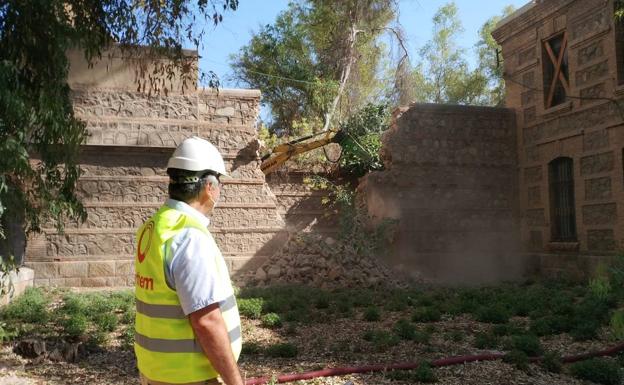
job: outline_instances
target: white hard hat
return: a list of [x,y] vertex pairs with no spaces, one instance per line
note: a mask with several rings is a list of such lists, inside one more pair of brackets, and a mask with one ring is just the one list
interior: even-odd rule
[[228,177],[223,159],[217,148],[206,140],[198,137],[191,137],[184,140],[175,150],[168,162],[167,168],[173,168],[191,171],[200,171],[209,170]]

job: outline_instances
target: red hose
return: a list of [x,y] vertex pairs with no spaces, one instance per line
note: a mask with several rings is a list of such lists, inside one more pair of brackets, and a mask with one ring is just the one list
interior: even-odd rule
[[[358,367],[349,367],[331,368],[310,372],[281,375],[276,378],[277,383],[283,383],[320,377],[340,376],[350,374],[375,372],[393,370],[406,370],[415,369],[421,364],[418,362],[411,362],[407,363],[369,365]],[[505,353],[489,353],[485,354],[470,355],[450,357],[436,360],[430,363],[432,367],[441,367],[461,364],[478,361],[491,361],[501,359],[505,357]],[[563,357],[561,362],[570,363],[594,357],[612,355],[624,350],[624,342],[604,350],[585,353],[572,356]],[[249,379],[244,383],[247,385],[262,385],[267,383],[272,379],[267,377]],[[532,357],[529,361],[534,362],[540,361],[543,357]]]

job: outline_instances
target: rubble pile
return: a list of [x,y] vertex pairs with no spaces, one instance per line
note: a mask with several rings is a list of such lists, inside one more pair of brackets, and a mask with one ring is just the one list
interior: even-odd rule
[[363,256],[356,251],[355,247],[344,242],[310,233],[300,233],[290,237],[282,249],[255,271],[250,271],[242,278],[248,284],[254,286],[261,286],[299,284],[326,289],[341,287],[368,287],[383,286],[400,287],[405,285],[405,280],[398,276],[396,272],[387,267],[380,261]]

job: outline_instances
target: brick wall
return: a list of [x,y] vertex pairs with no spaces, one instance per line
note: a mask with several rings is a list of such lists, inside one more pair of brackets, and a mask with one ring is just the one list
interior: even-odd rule
[[[528,6],[501,23],[493,35],[502,46],[507,90],[506,105],[515,110],[518,123],[518,144],[520,175],[519,184],[521,216],[521,234],[525,249],[540,256],[544,273],[550,274],[570,274],[581,276],[590,272],[601,256],[611,255],[621,248],[624,237],[622,210],[624,198],[624,184],[622,168],[622,151],[624,147],[623,112],[611,99],[619,101],[624,94],[617,68],[613,1],[591,0],[550,0]],[[549,163],[559,157],[572,158],[573,168],[577,240],[565,245],[552,240],[552,198],[549,186]],[[543,62],[549,60],[542,51],[543,41],[565,32],[568,37],[568,66],[570,88],[567,100],[557,107],[545,108]]]
[[275,196],[270,190],[259,167],[255,122],[259,106],[260,92],[245,90],[221,90],[218,94],[207,91],[152,97],[125,89],[100,89],[73,84],[74,107],[77,116],[85,121],[90,135],[80,154],[83,173],[76,188],[87,209],[88,217],[84,224],[67,223],[63,234],[59,234],[52,228],[45,228],[42,234],[29,240],[26,252],[26,266],[35,269],[35,283],[39,285],[80,286],[116,286],[133,284],[134,233],[139,225],[163,203],[167,195],[166,162],[174,148],[186,137],[197,135],[210,140],[223,154],[232,179],[225,180],[220,202],[212,217],[211,230],[233,273],[262,264],[287,237]]
[[391,265],[417,279],[452,284],[493,282],[521,277],[529,268],[528,264],[518,256],[519,246],[515,204],[517,183],[516,167],[515,118],[511,110],[504,109],[426,104],[415,104],[396,111],[391,128],[384,134],[381,153],[386,170],[372,173],[365,177],[359,188],[369,212],[377,222],[385,217],[398,220],[397,239],[385,257]]

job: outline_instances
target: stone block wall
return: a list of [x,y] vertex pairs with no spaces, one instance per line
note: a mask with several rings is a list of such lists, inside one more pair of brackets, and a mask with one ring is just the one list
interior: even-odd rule
[[212,217],[211,230],[233,273],[259,265],[283,243],[287,236],[276,199],[259,168],[258,147],[255,122],[259,106],[260,91],[244,90],[199,91],[183,94],[151,97],[126,89],[99,89],[73,84],[74,109],[78,117],[85,121],[90,135],[81,152],[81,166],[83,173],[77,185],[78,194],[85,204],[88,215],[85,223],[67,223],[63,235],[50,228],[45,228],[42,234],[29,240],[26,252],[26,265],[35,271],[35,284],[63,286],[124,286],[133,284],[134,234],[139,225],[160,207],[167,195],[166,162],[172,151],[184,138],[195,135],[208,139],[222,152],[232,178],[224,181],[220,202]]
[[425,104],[415,104],[395,111],[391,128],[383,135],[382,150],[385,171],[371,173],[364,178],[358,189],[370,215],[377,221],[387,218],[398,219],[396,239],[386,258],[389,264],[415,278],[439,283],[462,284],[485,283],[517,278],[525,274],[529,266],[519,256],[516,198],[517,179],[516,162],[516,129],[514,112],[506,109]]
[[[624,110],[616,103],[624,94],[624,79],[618,78],[618,62],[616,52],[617,43],[612,0],[550,0],[530,4],[499,24],[493,35],[502,46],[507,93],[506,106],[515,109],[518,124],[519,182],[522,239],[526,250],[540,257],[544,273],[552,274],[571,274],[581,276],[591,272],[588,267],[596,257],[611,255],[622,248],[624,240],[623,216],[624,188],[622,153],[624,146]],[[552,242],[552,198],[549,185],[549,163],[559,157],[572,158],[573,170],[577,240],[566,244]],[[548,60],[543,51],[543,42],[551,37],[565,32],[568,37],[567,57],[570,89],[565,103],[545,109],[543,62]]]
[[301,170],[287,170],[271,173],[266,178],[267,182],[271,190],[276,196],[279,214],[283,217],[286,228],[289,232],[307,231],[311,231],[330,234],[339,231],[339,219],[337,213],[332,210],[327,204],[323,204],[322,199],[327,196],[327,192],[312,189],[303,181],[308,174]]

